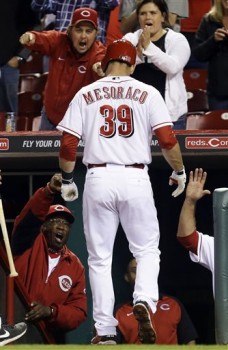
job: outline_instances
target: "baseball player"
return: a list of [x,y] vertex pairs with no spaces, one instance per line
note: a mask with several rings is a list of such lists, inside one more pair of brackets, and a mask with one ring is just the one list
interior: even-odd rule
[[[134,292],[134,314],[139,323],[139,337],[142,343],[154,343],[156,336],[152,323],[149,311],[155,312],[158,295],[157,279],[159,271],[160,252],[158,248],[159,238],[159,227],[147,165],[151,163],[151,143],[153,132],[157,136],[163,155],[173,170],[169,185],[176,183],[177,187],[172,194],[175,198],[184,191],[186,178],[185,172],[179,145],[172,130],[172,123],[166,106],[159,92],[155,89],[130,77],[135,67],[136,49],[132,44],[124,40],[117,40],[110,44],[102,64],[106,76],[95,83],[83,88],[75,95],[63,119],[57,128],[63,132],[60,149],[59,162],[63,177],[62,186],[62,197],[68,201],[76,199],[78,195],[77,185],[72,181],[76,157],[76,147],[81,138],[85,143],[83,162],[87,167],[87,171],[83,199],[83,213],[84,229],[88,252],[89,275],[93,299],[93,314],[97,335],[91,340],[92,344],[116,344],[116,327],[118,323],[113,316],[114,296],[111,273],[113,247],[117,229],[120,221],[126,234],[131,252],[136,259],[138,268]],[[148,277],[147,267],[151,266],[151,273]]]
[[210,194],[210,191],[204,189],[205,181],[206,183],[207,174],[201,167],[200,169],[196,168],[194,172],[192,170],[189,176],[189,182],[186,191],[186,195],[181,211],[179,221],[177,236],[178,241],[189,251],[190,257],[192,261],[200,264],[205,267],[212,272],[213,278],[213,289],[214,287],[214,237],[204,234],[196,230],[196,220],[195,215],[196,207],[198,200],[205,196]]
[[[164,345],[179,344],[189,344],[193,345],[198,337],[196,330],[183,304],[176,298],[163,293],[159,293],[159,299],[157,305],[157,309],[153,319],[157,335],[156,340],[156,344]],[[118,334],[120,343],[136,344],[140,344],[137,334],[138,326],[133,314],[133,306],[131,298],[127,302],[116,307],[115,312],[115,316],[118,321]],[[135,259],[131,259],[127,266],[127,270],[124,276],[126,282],[128,282],[132,290],[134,288],[136,272],[137,271]],[[147,274],[150,275],[150,269],[148,266]]]

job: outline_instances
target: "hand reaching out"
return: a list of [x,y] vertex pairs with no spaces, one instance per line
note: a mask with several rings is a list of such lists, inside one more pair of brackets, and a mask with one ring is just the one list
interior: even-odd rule
[[190,173],[189,178],[189,182],[186,189],[186,198],[191,200],[195,202],[197,201],[206,195],[209,195],[211,192],[208,190],[204,190],[204,186],[206,181],[207,175],[208,174],[202,170],[204,169],[200,168],[196,168],[194,172],[192,170]]
[[22,45],[25,44],[29,46],[34,44],[35,42],[35,34],[34,34],[30,32],[27,32],[25,33],[21,36],[19,40]]
[[53,175],[49,183],[49,186],[52,192],[61,192],[62,179],[62,175],[57,173]]

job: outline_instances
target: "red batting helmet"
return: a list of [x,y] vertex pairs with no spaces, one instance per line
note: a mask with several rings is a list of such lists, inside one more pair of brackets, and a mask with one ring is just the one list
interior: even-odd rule
[[104,72],[105,72],[108,66],[109,62],[114,61],[118,61],[123,62],[129,65],[130,66],[135,64],[136,58],[136,48],[129,41],[125,40],[114,40],[107,48],[106,54],[102,62],[102,68]]

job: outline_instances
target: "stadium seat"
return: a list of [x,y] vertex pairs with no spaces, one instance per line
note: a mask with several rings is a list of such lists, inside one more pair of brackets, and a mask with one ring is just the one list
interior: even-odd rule
[[20,92],[29,91],[41,93],[43,93],[47,79],[48,75],[48,73],[41,73],[43,74],[37,73],[31,73],[27,74],[20,74],[20,85],[19,90]]
[[187,116],[186,127],[187,130],[224,130],[228,129],[228,110],[217,110],[213,111],[210,111],[200,115],[195,114]]
[[36,117],[37,116],[41,114],[41,110],[43,105],[43,97],[42,93],[35,93],[30,91],[26,91],[24,92],[19,92],[18,95],[18,116]]
[[41,53],[34,51],[29,55],[29,56],[26,61],[27,62],[22,63],[19,68],[20,70],[20,74],[37,73],[43,73],[43,56]]
[[34,117],[32,123],[32,131],[39,131],[40,124],[41,120],[41,116],[36,116],[38,117]]
[[207,85],[207,81],[208,73],[207,69],[185,69],[183,72],[183,76],[187,90],[200,89],[206,90]]
[[19,116],[16,119],[16,131],[31,131],[32,129],[32,121],[29,117]]
[[0,112],[0,131],[5,131],[6,121],[6,112]]
[[189,90],[187,91],[188,99],[187,103],[188,105],[188,112],[189,114],[201,112],[205,112],[209,110],[208,103],[207,95],[205,90],[201,89],[192,89],[194,90]]

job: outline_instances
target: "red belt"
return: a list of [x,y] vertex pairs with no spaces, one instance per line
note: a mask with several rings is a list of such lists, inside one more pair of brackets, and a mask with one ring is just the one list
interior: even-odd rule
[[[125,167],[129,167],[141,169],[144,169],[145,165],[141,163],[142,164],[134,163],[136,164],[125,165]],[[103,163],[101,164],[88,164],[88,169],[98,167],[106,167],[107,165],[107,163]]]

